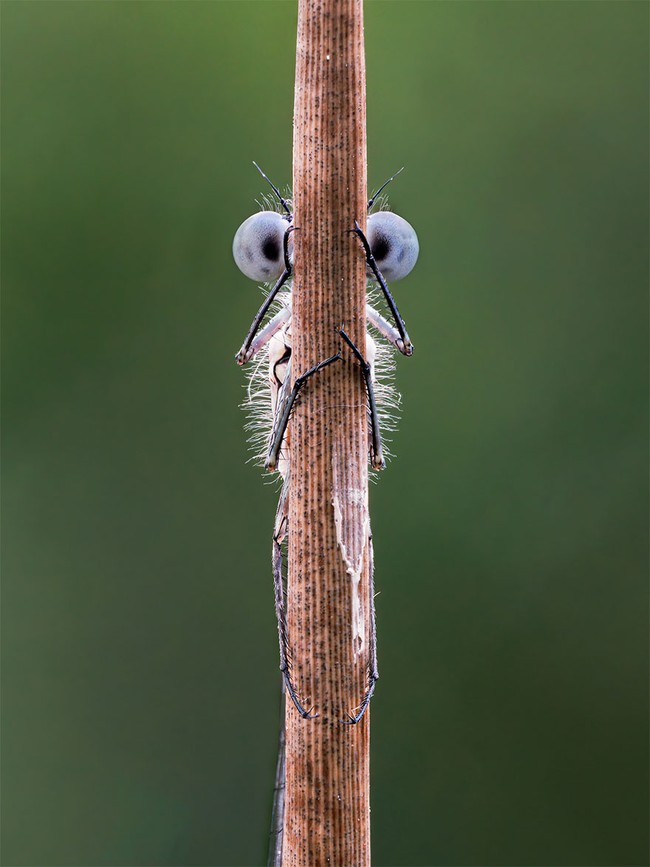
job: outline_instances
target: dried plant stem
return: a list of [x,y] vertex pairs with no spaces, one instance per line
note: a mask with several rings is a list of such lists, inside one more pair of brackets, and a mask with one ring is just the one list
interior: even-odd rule
[[356,219],[365,227],[367,197],[365,79],[362,0],[299,0],[294,122],[293,188],[294,192],[295,256],[292,329],[294,378],[339,350],[344,358],[309,379],[291,421],[291,464],[289,531],[288,619],[294,682],[306,705],[320,715],[310,720],[301,719],[291,702],[286,703],[286,792],[282,865],[353,867],[370,864],[369,781],[369,713],[356,725],[341,724],[347,713],[359,704],[366,690],[369,647],[369,528],[367,498],[368,425],[367,400],[360,368],[338,334],[342,325],[361,351],[365,353],[365,260],[356,237],[350,233]]

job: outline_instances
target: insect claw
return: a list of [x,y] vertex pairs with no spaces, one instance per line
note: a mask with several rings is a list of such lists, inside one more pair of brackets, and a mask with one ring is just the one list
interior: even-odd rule
[[358,707],[360,708],[356,714],[346,711],[347,719],[341,720],[341,723],[348,725],[355,725],[361,721],[369,705],[374,690],[374,686],[376,682],[376,678],[373,678],[372,684],[369,688],[362,702]]
[[385,468],[385,460],[382,454],[373,456],[372,461],[372,465],[373,469],[377,470],[381,470]]
[[312,713],[314,706],[313,706],[308,710],[310,711],[307,711],[303,709],[301,712],[301,717],[304,719],[313,719],[318,717],[320,713],[312,714]]
[[290,696],[301,718],[306,719],[313,719],[318,717],[320,713],[312,713],[314,707],[313,705],[307,710],[303,707],[295,694],[290,690]]
[[285,685],[285,687],[292,701],[298,712],[303,719],[312,719],[318,717],[318,713],[312,715],[313,707],[313,704],[308,711],[303,707],[292,683],[290,673],[290,664],[287,659],[280,667]]

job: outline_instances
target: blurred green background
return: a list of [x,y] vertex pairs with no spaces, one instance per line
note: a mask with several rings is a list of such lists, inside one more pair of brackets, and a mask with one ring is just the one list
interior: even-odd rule
[[[231,237],[265,187],[250,164],[255,158],[278,183],[290,183],[295,2],[6,2],[2,2],[4,312],[3,865],[258,865],[265,859],[278,718],[278,659],[269,556],[276,493],[248,461],[240,404],[244,378],[232,360],[261,296],[231,262]],[[648,5],[630,2],[433,3],[401,1],[366,6],[370,183],[376,186],[403,164],[407,169],[391,187],[391,205],[417,228],[422,249],[418,268],[395,292],[418,350],[412,360],[398,359],[398,383],[405,403],[393,461],[372,492],[381,674],[373,709],[373,861],[382,865],[647,865],[647,529]]]

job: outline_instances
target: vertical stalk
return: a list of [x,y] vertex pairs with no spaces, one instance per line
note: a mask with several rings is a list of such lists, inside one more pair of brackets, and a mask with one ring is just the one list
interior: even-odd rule
[[286,722],[286,788],[283,865],[350,867],[370,864],[369,777],[369,713],[356,725],[342,724],[347,712],[358,706],[365,692],[370,648],[367,399],[360,369],[338,334],[341,325],[365,354],[366,267],[357,238],[349,232],[356,220],[365,228],[367,195],[365,77],[362,0],[299,0],[294,117],[293,187],[295,260],[293,289],[292,360],[294,377],[340,350],[344,359],[322,370],[308,381],[291,421],[288,605],[288,620],[294,682],[303,701],[319,716],[305,721],[287,701]]

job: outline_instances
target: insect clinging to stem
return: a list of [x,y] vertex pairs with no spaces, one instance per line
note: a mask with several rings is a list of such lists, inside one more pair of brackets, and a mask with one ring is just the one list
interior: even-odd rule
[[[261,395],[265,399],[270,423],[265,431],[263,448],[266,470],[280,473],[283,483],[276,514],[273,537],[273,575],[280,650],[280,667],[286,689],[300,715],[308,719],[315,715],[302,704],[291,678],[291,659],[282,573],[283,565],[283,545],[288,533],[289,463],[288,443],[291,413],[301,390],[309,380],[325,367],[343,359],[341,351],[321,361],[292,382],[291,299],[291,280],[293,265],[293,215],[290,202],[255,163],[253,164],[277,196],[277,210],[263,210],[249,217],[238,228],[233,241],[233,256],[238,267],[249,278],[269,285],[268,294],[254,318],[235,360],[241,366],[257,358],[256,374],[268,363],[268,378],[260,383],[258,375],[249,389],[249,406],[259,413],[254,397]],[[368,213],[366,234],[355,219],[352,231],[358,238],[365,256],[369,287],[384,304],[387,316],[366,301],[366,356],[350,339],[342,326],[339,332],[342,342],[351,350],[362,372],[368,401],[369,452],[372,469],[382,469],[385,464],[377,396],[384,396],[386,389],[377,379],[377,361],[382,352],[369,328],[385,339],[403,355],[410,356],[414,348],[387,283],[404,278],[415,266],[419,251],[418,239],[414,229],[405,219],[387,209]],[[376,627],[371,573],[371,628],[367,689],[355,713],[348,713],[345,722],[355,724],[361,719],[371,699],[378,676],[376,653]],[[403,170],[400,169],[379,188],[368,201],[369,212],[382,191]]]

